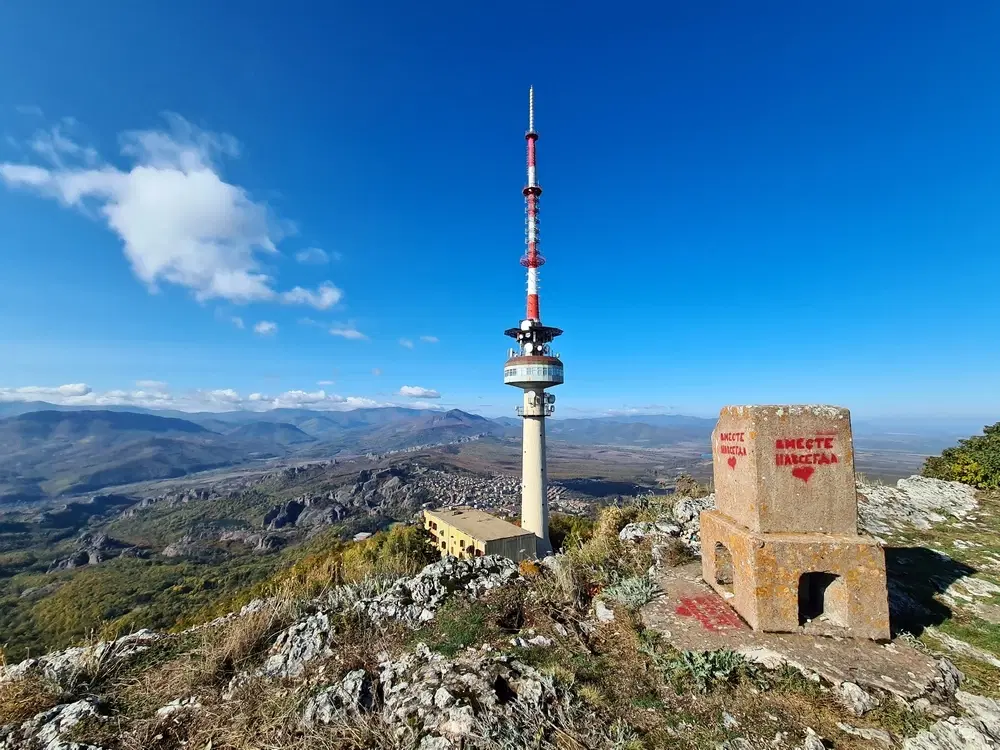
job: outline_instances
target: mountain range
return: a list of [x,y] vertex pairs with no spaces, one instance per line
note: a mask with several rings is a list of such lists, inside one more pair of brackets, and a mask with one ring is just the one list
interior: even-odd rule
[[[443,411],[390,407],[335,412],[285,408],[259,412],[244,411],[191,413],[115,407],[64,407],[41,402],[0,402],[0,503],[28,501],[89,492],[109,486],[184,475],[188,473],[260,459],[294,456],[313,458],[348,453],[382,452],[450,442],[477,436],[514,439],[520,435],[519,418],[491,419],[459,410]],[[683,444],[707,444],[716,420],[682,415],[627,415],[591,418],[552,418],[547,425],[549,439],[583,445],[607,445],[660,448]],[[954,442],[955,438],[979,430],[964,424],[872,423],[857,421],[854,428],[859,449],[933,453]]]

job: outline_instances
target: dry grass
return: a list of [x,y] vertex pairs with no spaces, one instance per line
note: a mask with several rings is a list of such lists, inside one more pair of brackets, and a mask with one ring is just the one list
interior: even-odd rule
[[12,723],[19,723],[27,720],[39,713],[57,705],[63,700],[63,693],[57,686],[35,675],[23,678],[7,680],[0,683],[0,726]]
[[122,697],[122,702],[138,715],[146,715],[173,700],[220,688],[237,672],[246,670],[270,646],[277,634],[294,619],[295,607],[291,599],[268,599],[261,609],[242,617],[237,617],[223,624],[198,631],[196,644],[189,652],[145,670],[137,675],[128,675],[117,681],[115,687]]

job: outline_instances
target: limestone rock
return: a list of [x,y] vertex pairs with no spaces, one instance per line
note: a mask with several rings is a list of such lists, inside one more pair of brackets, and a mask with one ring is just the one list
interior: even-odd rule
[[596,599],[594,602],[595,616],[598,621],[604,623],[609,623],[615,621],[615,615],[613,610],[601,599]]
[[835,692],[838,700],[852,715],[860,717],[877,707],[879,703],[875,698],[855,683],[845,681],[838,685]]
[[806,735],[803,744],[800,746],[802,750],[826,750],[826,746],[824,744],[822,738],[810,727],[806,727]]
[[1000,703],[991,699],[973,695],[962,691],[956,691],[955,698],[966,714],[960,717],[949,716],[937,722],[928,729],[905,741],[902,750],[997,750],[1000,746]]
[[875,743],[887,749],[893,747],[893,740],[891,734],[883,730],[864,727],[859,728],[842,722],[837,722],[837,726],[845,733],[860,737]]
[[29,748],[41,750],[102,750],[95,746],[69,741],[64,738],[75,726],[85,719],[102,720],[95,704],[88,700],[81,700],[70,704],[63,704],[43,712],[20,725],[9,725],[0,729],[0,750],[25,750]]
[[619,534],[619,539],[624,542],[638,543],[647,538],[675,538],[680,536],[682,530],[680,526],[664,521],[655,522],[634,522],[626,525]]
[[962,518],[977,507],[974,488],[957,482],[949,482],[917,476],[898,480],[896,487],[858,484],[860,525],[868,532],[874,534],[888,534],[894,530],[908,528],[929,529],[933,523],[944,521],[947,517]]
[[517,566],[507,558],[491,555],[469,559],[447,558],[427,566],[413,578],[400,580],[389,590],[374,598],[356,602],[353,607],[378,623],[391,618],[415,625],[433,618],[436,610],[452,594],[460,591],[475,598],[519,578]]
[[419,747],[457,747],[472,736],[490,735],[522,720],[526,710],[539,712],[558,699],[552,679],[515,659],[494,653],[470,650],[451,660],[433,652],[422,643],[398,660],[386,660],[380,665],[381,713],[383,719],[398,729],[400,736],[409,731],[422,738]]
[[320,612],[311,615],[289,627],[279,635],[260,671],[266,675],[279,678],[298,677],[304,672],[308,662],[318,657],[325,657],[333,654],[328,645],[330,630],[329,618],[325,613]]
[[931,699],[942,703],[951,700],[957,691],[964,676],[951,661],[946,658],[939,658],[936,663],[936,675],[931,682],[928,695]]
[[19,679],[36,672],[65,690],[72,689],[80,677],[90,673],[98,668],[107,669],[123,664],[165,636],[147,629],[143,629],[113,641],[103,641],[91,646],[75,647],[50,653],[37,659],[29,659],[15,665],[0,669],[0,683],[10,679]]
[[337,683],[324,688],[309,699],[304,710],[302,722],[304,726],[312,726],[318,723],[329,724],[337,718],[373,711],[375,699],[375,691],[372,679],[364,670],[354,670],[349,672]]

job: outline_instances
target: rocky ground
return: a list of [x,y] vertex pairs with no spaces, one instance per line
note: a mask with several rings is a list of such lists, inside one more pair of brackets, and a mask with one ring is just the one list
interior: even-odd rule
[[[263,748],[505,748],[696,748],[804,750],[901,747],[907,750],[1000,749],[999,684],[988,617],[997,603],[993,500],[959,485],[912,479],[894,488],[861,488],[864,526],[886,540],[891,572],[903,571],[892,597],[902,627],[893,645],[869,644],[890,661],[893,649],[913,654],[912,685],[904,691],[885,681],[860,684],[791,659],[751,658],[728,649],[694,649],[643,619],[648,605],[669,597],[653,583],[667,573],[679,577],[698,548],[697,512],[712,503],[712,497],[605,509],[591,539],[561,555],[518,566],[499,557],[438,561],[414,575],[396,578],[374,577],[304,598],[287,596],[256,600],[239,611],[196,628],[170,635],[145,631],[8,665],[0,673],[0,750],[153,750]],[[935,560],[929,589],[910,580],[918,549],[930,550]],[[903,549],[910,562],[893,567],[893,549]]]

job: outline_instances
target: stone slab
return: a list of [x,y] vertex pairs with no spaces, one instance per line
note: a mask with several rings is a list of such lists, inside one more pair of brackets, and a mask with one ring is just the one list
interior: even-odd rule
[[[701,513],[702,577],[755,629],[774,632],[795,632],[804,627],[812,632],[884,640],[890,637],[889,613],[884,550],[873,538],[856,535],[762,533],[751,531],[719,511],[712,510]],[[817,611],[803,620],[801,607],[812,604],[818,605]],[[820,587],[820,591],[809,590],[811,585]]]
[[753,630],[739,618],[720,596],[701,580],[701,565],[695,563],[659,571],[655,580],[663,594],[642,608],[640,612],[645,626],[661,632],[674,647],[683,650],[712,650],[731,649],[773,668],[783,662],[809,673],[815,673],[831,683],[853,682],[863,687],[883,690],[911,700],[924,695],[930,688],[937,674],[934,658],[899,641],[883,643],[862,639],[823,636],[803,633],[766,633]]
[[847,409],[831,406],[729,406],[722,409],[712,438],[716,507],[752,531],[787,532],[857,533],[857,507],[850,414]]

